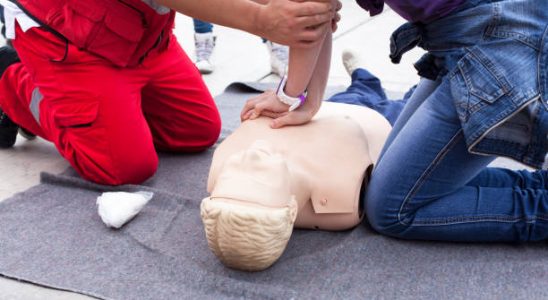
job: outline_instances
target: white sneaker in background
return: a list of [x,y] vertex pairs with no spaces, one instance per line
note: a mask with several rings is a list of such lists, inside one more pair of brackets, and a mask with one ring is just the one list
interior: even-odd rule
[[345,49],[342,54],[342,61],[345,68],[347,72],[351,77],[353,75],[352,74],[356,69],[365,67],[365,63],[363,60],[356,51],[348,49]]
[[194,37],[195,41],[196,61],[195,65],[202,74],[209,74],[213,72],[214,68],[213,64],[211,62],[211,56],[215,47],[216,37],[211,33],[195,33]]
[[274,43],[270,41],[266,41],[265,43],[268,49],[270,56],[271,72],[281,77],[283,77],[286,73],[288,63],[289,53],[289,48],[286,46]]

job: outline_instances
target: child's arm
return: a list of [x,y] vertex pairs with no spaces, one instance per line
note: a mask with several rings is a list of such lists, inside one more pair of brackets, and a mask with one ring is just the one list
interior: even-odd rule
[[323,41],[318,47],[307,49],[290,49],[288,80],[284,90],[285,94],[294,98],[307,90],[307,97],[305,103],[296,110],[289,112],[289,105],[282,103],[273,91],[269,91],[248,101],[241,114],[242,120],[246,120],[250,118],[255,118],[261,115],[267,116],[275,118],[272,123],[272,128],[278,128],[289,125],[298,125],[306,123],[312,119],[319,109],[323,98],[329,72],[331,53],[331,29],[327,28]]
[[[309,122],[319,110],[322,103],[329,74],[331,53],[332,40],[331,35],[331,30],[328,30],[321,49],[307,89],[307,98],[303,106],[296,110],[273,120],[272,125],[273,128],[279,128],[291,125],[300,125]],[[288,83],[288,88],[286,88],[286,92],[288,92],[289,82]]]

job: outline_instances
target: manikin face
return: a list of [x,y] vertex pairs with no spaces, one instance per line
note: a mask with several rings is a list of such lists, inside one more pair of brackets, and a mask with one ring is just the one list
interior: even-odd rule
[[291,235],[297,212],[297,203],[290,193],[290,174],[284,159],[273,151],[271,145],[264,141],[257,141],[248,149],[233,155],[223,165],[210,196],[202,201],[201,214],[205,229],[209,247],[226,266],[242,270],[255,271],[266,269],[276,261],[283,252]]

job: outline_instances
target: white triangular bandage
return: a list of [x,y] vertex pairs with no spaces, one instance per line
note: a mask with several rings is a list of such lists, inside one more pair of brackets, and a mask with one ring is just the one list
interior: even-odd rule
[[102,220],[108,227],[119,228],[121,227],[139,213],[153,196],[153,192],[138,192],[134,193],[122,192],[106,192],[97,198],[98,213]]

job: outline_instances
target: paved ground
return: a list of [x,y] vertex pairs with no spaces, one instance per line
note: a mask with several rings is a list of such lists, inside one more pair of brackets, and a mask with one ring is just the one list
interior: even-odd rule
[[[404,21],[390,10],[375,18],[370,18],[351,0],[343,0],[342,20],[338,31],[334,36],[334,44],[331,75],[329,84],[348,84],[350,80],[341,63],[341,52],[346,48],[356,49],[364,56],[367,68],[379,76],[389,91],[405,91],[418,80],[411,64],[420,56],[421,51],[415,50],[408,54],[399,66],[392,65],[388,59],[388,35]],[[279,79],[269,73],[268,53],[265,46],[259,38],[246,33],[222,27],[216,27],[214,30],[218,37],[216,50],[213,58],[216,68],[215,73],[203,77],[214,96],[220,94],[229,83],[236,81],[275,81]],[[38,183],[39,173],[45,171],[52,173],[60,172],[68,167],[51,144],[43,140],[27,141],[20,139],[13,149],[0,151],[0,164],[3,170],[0,174],[0,199],[5,199],[14,194]],[[0,299],[90,299],[81,295],[49,289],[8,279],[0,278]],[[191,19],[184,16],[178,16],[176,34],[188,54],[193,57],[193,32]]]

